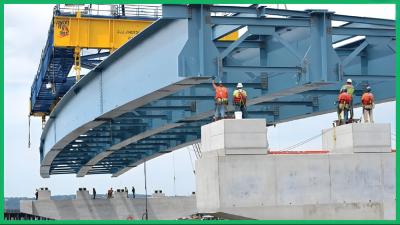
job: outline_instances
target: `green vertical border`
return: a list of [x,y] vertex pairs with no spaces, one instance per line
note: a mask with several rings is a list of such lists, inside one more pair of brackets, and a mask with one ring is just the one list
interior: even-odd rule
[[[159,221],[127,221],[105,220],[70,220],[48,221],[12,221],[4,220],[3,216],[0,217],[0,224],[400,224],[400,207],[396,207],[396,220],[305,220],[300,221],[290,220],[261,220],[257,221],[253,220],[229,221],[195,221],[181,220]],[[239,0],[224,1],[220,0],[168,0],[164,1],[156,0],[122,0],[117,3],[146,4],[222,4],[253,4],[257,3],[262,4],[349,4],[396,4],[396,40],[400,35],[400,1],[390,0],[317,0],[279,0],[265,1],[255,0],[251,1]],[[1,173],[0,196],[2,203],[0,203],[0,213],[4,213],[4,57],[5,59],[4,51],[4,4],[81,4],[90,2],[79,0],[67,0],[63,1],[57,0],[5,0],[1,2],[0,7],[2,13],[1,22],[1,28],[3,34],[0,38],[3,45],[1,49],[2,56],[1,67],[1,79],[0,92],[2,96],[0,101],[1,105],[1,136],[0,140],[1,144],[1,158],[3,173]],[[400,125],[398,109],[400,104],[397,100],[400,93],[400,72],[396,69],[396,129]],[[101,4],[114,4],[118,2],[108,0],[97,0],[89,3]],[[400,42],[396,42],[396,67],[400,66],[400,59],[397,54],[400,49]],[[396,166],[396,186],[399,187],[399,183],[398,174],[400,174],[400,168]],[[396,195],[399,196],[399,190],[396,187]],[[396,154],[396,163],[399,159],[398,153]],[[399,145],[396,138],[396,150]],[[396,197],[396,205],[398,201]]]
[[[2,44],[1,51],[1,74],[0,78],[1,83],[0,88],[1,97],[0,101],[1,109],[0,113],[1,121],[1,136],[0,140],[1,144],[1,157],[2,167],[3,172],[0,173],[1,174],[0,185],[1,188],[0,193],[0,198],[2,202],[0,204],[0,213],[4,214],[4,169],[5,171],[4,164],[4,57],[5,59],[4,50],[4,5],[2,4],[1,3],[0,8],[2,13],[0,26],[3,33],[0,38]],[[2,215],[0,218],[3,219]]]

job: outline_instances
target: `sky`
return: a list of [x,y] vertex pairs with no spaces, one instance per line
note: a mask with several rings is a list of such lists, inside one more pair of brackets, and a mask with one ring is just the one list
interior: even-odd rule
[[[51,21],[53,5],[5,5],[4,24],[5,55],[4,130],[5,150],[4,155],[5,197],[33,197],[36,188],[47,187],[51,190],[53,195],[64,194],[74,194],[79,187],[96,188],[98,194],[105,193],[108,188],[113,187],[113,189],[135,186],[137,193],[144,193],[144,185],[143,164],[116,178],[112,178],[108,175],[95,175],[78,178],[74,175],[58,175],[45,179],[40,177],[39,140],[41,133],[41,123],[40,118],[32,118],[30,130],[31,136],[31,147],[28,149],[28,137],[29,131],[28,120],[30,89],[39,64],[41,52],[46,42],[47,34]],[[195,158],[191,148],[184,148],[159,157],[147,162],[147,184],[149,193],[159,189],[168,195],[188,195],[195,190],[195,180],[193,169]],[[336,117],[335,112],[318,116],[279,124],[274,128],[269,128],[268,137],[270,148],[274,150],[284,149],[312,136],[319,134],[322,129],[331,127],[331,123]],[[358,16],[364,16],[391,19],[395,19],[395,5],[297,5],[287,4],[287,8],[292,10],[317,9],[328,9],[337,13]],[[377,105],[374,112],[375,122],[380,123],[391,123],[392,133],[395,134],[395,101]],[[319,138],[299,147],[298,149],[321,149],[321,139]],[[355,109],[355,115],[360,117],[361,109]],[[276,4],[266,6],[277,8]],[[282,4],[278,8],[285,8]],[[394,147],[394,139],[391,143]]]

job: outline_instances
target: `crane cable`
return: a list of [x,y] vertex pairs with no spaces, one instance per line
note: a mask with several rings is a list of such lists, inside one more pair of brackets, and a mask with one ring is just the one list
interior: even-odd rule
[[320,134],[313,136],[300,142],[288,147],[283,150],[284,151],[288,151],[292,150],[297,147],[301,146],[321,136],[322,136],[323,133],[321,132]]
[[[301,146],[313,140],[314,140],[319,137],[322,136],[323,132],[319,133],[321,134],[316,135],[302,141],[295,144],[284,149],[283,151],[287,151],[292,150],[297,147]],[[396,135],[392,133],[391,132],[392,138],[390,139],[395,140],[396,140]]]
[[188,146],[187,150],[191,165],[193,173],[194,174],[195,174],[195,170],[193,164],[192,157],[191,156],[190,149]]
[[173,168],[173,186],[174,194],[176,197],[176,180],[175,165],[175,161],[174,152],[172,152]]
[[32,116],[28,115],[28,147],[30,150],[31,146],[31,117]]

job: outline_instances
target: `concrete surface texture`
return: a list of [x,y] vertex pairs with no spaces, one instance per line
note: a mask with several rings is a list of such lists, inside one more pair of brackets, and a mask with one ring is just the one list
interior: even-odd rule
[[[57,201],[51,200],[21,200],[21,212],[52,218],[59,220],[131,220],[129,219],[140,220],[145,212],[145,198],[126,198],[126,193],[120,192],[125,194],[125,197],[120,196],[109,199],[78,198],[74,200],[61,200]],[[196,212],[195,196],[188,196],[186,197],[166,197],[148,198],[148,211],[149,219],[154,220],[174,220],[181,217],[187,217]]]
[[[351,149],[341,153],[329,154],[296,154],[252,155],[216,155],[202,158],[196,161],[196,194],[198,211],[206,213],[221,212],[233,214],[256,219],[395,219],[395,153],[382,149],[386,142],[382,141],[371,142],[372,146],[378,146],[378,151],[367,145],[368,150],[364,151],[358,139],[374,135],[368,132],[387,132],[388,128],[390,138],[390,127],[378,124],[369,124],[365,126],[357,124],[335,128],[346,130],[352,138],[342,145]],[[358,152],[351,151],[352,145],[357,146]],[[346,142],[344,135],[336,140]],[[209,143],[202,143],[202,146],[209,146]],[[206,128],[201,132],[207,132]],[[372,128],[377,125],[377,129]],[[390,145],[385,147],[390,149]]]
[[332,153],[341,153],[374,152],[391,152],[391,133],[390,124],[361,123],[354,123],[323,130],[322,133],[322,148],[328,150]]
[[[172,220],[198,212],[205,213],[224,213],[256,219],[395,219],[396,206],[395,201],[396,182],[395,169],[395,154],[390,147],[390,126],[386,124],[349,124],[323,131],[323,146],[331,152],[327,154],[267,154],[268,143],[266,133],[265,120],[255,119],[229,120],[216,121],[202,127],[202,157],[196,161],[196,195],[185,197],[165,197],[163,193],[155,193],[148,201],[149,219]],[[40,189],[38,201],[21,201],[21,212],[57,219],[103,219],[114,220],[141,219],[145,209],[145,199],[128,199],[125,192],[116,192],[113,199],[92,199],[86,190],[77,191],[77,200],[54,201],[50,199],[50,191]]]
[[242,120],[228,119],[224,119],[202,126],[201,129],[201,134],[202,152],[205,157],[218,155],[220,156],[234,154],[267,154],[268,143],[267,140],[267,134],[266,121],[263,119],[248,119]]
[[46,200],[50,199],[51,193],[51,191],[47,189],[41,188],[38,191],[38,199],[41,200]]
[[89,191],[85,190],[78,190],[76,193],[76,199],[89,199],[90,197]]

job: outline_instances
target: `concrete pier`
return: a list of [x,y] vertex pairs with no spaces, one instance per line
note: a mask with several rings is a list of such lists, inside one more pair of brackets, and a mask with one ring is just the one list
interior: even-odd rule
[[[310,154],[294,153],[268,154],[267,130],[265,120],[261,119],[250,119],[232,120],[228,119],[215,122],[202,127],[202,157],[196,161],[196,195],[184,197],[165,197],[161,190],[157,190],[148,200],[149,219],[173,220],[182,217],[186,217],[197,212],[204,213],[223,213],[251,219],[288,219],[298,220],[319,219],[364,219],[395,219],[396,206],[395,201],[396,182],[395,167],[395,152],[391,152],[390,133],[390,124],[349,124],[321,131],[324,151]],[[115,192],[113,199],[93,199],[85,189],[78,190],[76,200],[53,201],[50,197],[50,190],[41,188],[38,201],[21,201],[21,212],[57,219],[105,219],[114,220],[141,219],[145,210],[145,198],[129,199],[123,189]]]
[[[227,154],[227,149],[246,149],[243,143],[248,143],[252,149],[254,144],[259,142],[253,141],[251,133],[246,133],[244,141],[239,135],[223,149],[211,148],[206,146],[213,146],[212,139],[202,138],[202,144],[209,152],[206,156],[196,161],[196,167],[197,207],[199,212],[210,213],[222,212],[255,219],[395,219],[395,153],[391,153],[390,144],[386,139],[367,144],[359,139],[374,136],[373,132],[380,132],[376,135],[386,137],[388,131],[390,136],[390,126],[378,124],[350,124],[328,130],[324,131],[323,138],[325,144],[331,152],[327,154],[266,154],[267,146],[265,141],[263,151],[261,145],[257,145],[260,154],[255,154],[251,151],[247,154]],[[228,123],[230,127],[239,127],[243,130],[247,130],[246,120],[233,120],[209,124],[202,130],[202,137],[211,135],[203,132],[217,131],[224,130],[219,137],[226,140],[225,135],[229,135]],[[336,129],[336,142],[340,142],[346,151],[337,151],[338,144],[334,145],[329,141],[334,131],[332,129]],[[348,136],[339,134],[338,129],[346,131]],[[266,124],[262,119],[256,124]]]
[[[114,192],[114,198],[108,199],[92,199],[87,190],[78,190],[76,199],[70,200],[51,200],[50,195],[46,199],[30,200],[21,200],[20,210],[25,213],[41,216],[58,220],[142,220],[145,210],[145,198],[136,198],[134,199],[126,197],[126,192]],[[187,217],[196,212],[195,196],[167,197],[159,195],[156,197],[148,197],[148,211],[149,219],[154,220],[174,220],[181,217]]]

